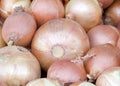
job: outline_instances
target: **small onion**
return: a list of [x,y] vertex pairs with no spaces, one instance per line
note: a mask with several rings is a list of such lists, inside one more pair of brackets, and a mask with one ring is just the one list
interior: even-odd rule
[[120,35],[119,32],[116,27],[115,27],[111,25],[99,25],[95,27],[88,31],[88,35],[90,42],[91,47],[98,45],[109,43],[115,46],[117,46],[117,42]]
[[2,29],[0,25],[0,48],[1,48],[5,46],[6,46],[6,44],[3,39],[2,34]]
[[79,82],[86,81],[87,77],[86,79],[86,72],[84,68],[83,63],[82,61],[78,63],[79,62],[75,62],[66,60],[59,60],[55,62],[49,67],[47,74],[47,78],[56,79],[58,80],[66,86],[67,83],[67,85],[75,82]]
[[59,59],[72,59],[77,57],[78,56],[83,56],[88,50],[90,48],[88,36],[87,35],[83,28],[76,22],[69,19],[59,18],[61,19],[56,19],[49,21],[40,27],[36,32],[33,38],[31,48],[32,48],[32,52],[39,60],[41,64],[41,67],[45,70],[47,70],[51,64],[55,61]]
[[119,86],[120,84],[120,67],[112,67],[108,69],[103,72],[98,78],[96,82],[96,86]]
[[24,86],[30,81],[35,79],[40,78],[41,74],[40,67],[40,65],[38,61],[35,56],[31,53],[25,48],[18,46],[5,46],[7,47],[0,48],[0,70],[1,68],[0,73],[0,86]]
[[37,21],[38,25],[41,25],[52,19],[59,18],[65,17],[64,16],[64,7],[61,1],[59,0],[33,0],[30,6],[30,13],[34,16]]
[[2,17],[6,18],[11,14],[13,13],[15,8],[17,7],[21,7],[26,11],[27,11],[31,3],[31,1],[29,0],[8,0],[10,1],[6,0],[1,0],[0,4],[1,2],[1,6],[0,9]]
[[35,32],[37,28],[36,22],[33,16],[32,17],[29,13],[25,12],[22,11],[21,8],[16,8],[16,11],[8,17],[7,18],[4,23],[2,29],[2,35],[5,42],[9,45],[9,44],[13,44],[21,46],[25,46],[29,45]]
[[116,0],[98,0],[100,4],[103,9],[107,8]]
[[48,78],[38,78],[40,79],[36,79],[29,82],[26,86],[65,86],[63,85],[57,80],[52,79]]
[[72,19],[76,21],[87,31],[93,27],[97,25],[101,22],[102,16],[102,10],[97,0],[70,0],[66,6],[65,10],[65,14],[66,18],[68,18]]
[[105,15],[104,23],[106,24],[110,24],[116,26],[117,26],[117,25],[120,21],[120,0],[115,0],[111,6],[107,9],[106,9],[105,13],[104,17]]
[[105,44],[97,46],[91,48],[83,58],[85,61],[84,60],[85,66],[85,68],[88,74],[88,77],[91,82],[93,80],[94,81],[102,72],[108,68],[118,66],[120,66],[120,50],[119,48],[114,46],[111,44]]
[[83,82],[77,82],[70,85],[71,86],[96,86],[94,84],[90,82],[85,81]]

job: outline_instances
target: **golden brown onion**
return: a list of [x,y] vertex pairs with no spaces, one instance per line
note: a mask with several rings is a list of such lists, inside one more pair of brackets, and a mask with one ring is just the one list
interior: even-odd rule
[[40,67],[40,65],[38,61],[34,55],[26,49],[22,47],[18,46],[5,46],[7,47],[0,48],[0,70],[1,68],[0,73],[0,86],[24,86],[30,81],[35,79],[40,78],[41,74]]
[[98,78],[96,82],[96,86],[119,86],[120,84],[120,67],[112,67],[110,68],[109,68],[102,73]]
[[[13,14],[8,17],[7,18],[4,23],[2,29],[2,35],[5,42],[9,45],[10,42],[10,45],[12,41],[14,43],[12,44],[23,46],[27,46],[29,43],[30,45],[30,43],[35,32],[37,28],[36,22],[33,16],[26,12],[22,12],[20,7],[20,10],[18,7],[17,9],[18,12],[14,12]],[[19,9],[19,11],[18,10]]]
[[6,44],[4,40],[3,41],[2,33],[2,29],[0,25],[0,48],[6,46]]
[[110,24],[116,26],[117,26],[120,21],[120,0],[115,0],[112,5],[108,8],[106,9],[105,14],[105,19],[104,20],[105,24]]
[[59,0],[33,0],[30,7],[30,13],[34,16],[37,21],[38,25],[39,25],[43,24],[52,19],[64,17],[64,7],[61,1]]
[[85,61],[85,67],[88,74],[88,77],[90,81],[94,80],[92,81],[96,80],[96,79],[102,72],[108,68],[118,66],[120,66],[120,49],[116,47],[111,44],[102,44],[104,45],[99,45],[91,48],[83,58]]
[[68,18],[72,19],[76,21],[87,31],[93,27],[97,25],[101,22],[102,16],[102,10],[97,0],[70,0],[66,6],[65,10],[65,14],[66,18]]
[[70,86],[68,85],[75,82],[82,82],[87,80],[86,72],[82,61],[78,63],[79,62],[75,62],[74,64],[74,61],[64,60],[59,60],[55,62],[49,67],[49,68],[47,72],[47,78],[56,79],[58,80],[66,86]]
[[117,42],[120,35],[119,32],[116,27],[115,27],[111,25],[99,25],[95,27],[88,31],[88,35],[90,42],[91,47],[98,45],[109,43],[115,46],[117,46]]
[[32,52],[39,60],[43,69],[47,70],[51,64],[55,61],[59,59],[72,59],[77,57],[78,56],[82,56],[87,52],[90,47],[88,37],[86,33],[82,27],[76,22],[69,19],[59,18],[61,19],[56,19],[49,21],[40,27],[35,34],[33,38],[32,45]]
[[0,9],[2,17],[6,18],[11,14],[13,13],[15,8],[17,7],[21,7],[26,11],[27,11],[31,3],[31,1],[29,0],[8,0],[10,1],[6,0],[1,0],[1,5]]

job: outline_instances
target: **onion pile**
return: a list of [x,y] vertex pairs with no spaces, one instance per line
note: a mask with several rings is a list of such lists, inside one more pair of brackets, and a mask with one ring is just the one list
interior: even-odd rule
[[88,35],[90,42],[91,47],[98,45],[109,43],[115,46],[117,46],[117,42],[120,35],[118,29],[115,27],[111,25],[99,25],[95,27],[88,31]]
[[120,67],[113,67],[111,68],[110,68],[104,71],[98,78],[96,82],[96,86],[119,86],[120,84]]
[[43,24],[52,19],[59,18],[65,17],[64,16],[64,7],[61,1],[59,0],[33,0],[30,6],[30,12],[35,18],[39,26]]
[[9,0],[11,1],[5,0],[1,0],[0,2],[1,6],[0,9],[2,17],[6,18],[11,14],[13,13],[15,8],[17,7],[21,7],[26,11],[27,11],[31,3],[31,1],[29,0]]
[[100,23],[102,18],[102,10],[97,0],[70,0],[66,6],[65,10],[65,14],[66,18],[72,19],[76,21],[87,31],[89,30]]
[[47,70],[51,64],[55,61],[59,59],[71,59],[75,58],[79,56],[83,56],[88,50],[90,48],[88,36],[87,35],[83,28],[76,22],[69,19],[58,18],[60,19],[55,19],[48,22],[41,26],[36,32],[33,38],[31,46],[32,50],[32,53],[37,57],[41,64],[41,67],[45,70]]
[[40,78],[41,74],[40,67],[40,65],[38,61],[35,56],[26,49],[22,47],[18,46],[5,46],[7,47],[0,48],[0,70],[1,68],[0,73],[0,86],[24,86],[30,81],[35,79]]
[[63,85],[57,80],[52,79],[48,78],[38,78],[40,79],[36,79],[28,83],[26,86],[65,86]]
[[108,68],[118,66],[120,66],[120,50],[119,48],[114,46],[111,44],[105,44],[97,46],[91,48],[83,58],[85,60],[84,64],[85,62],[85,68],[88,74],[88,77],[90,81],[94,80],[92,81],[96,80],[96,79],[102,72]]
[[107,8],[116,0],[98,0],[99,2],[99,3],[103,9]]
[[82,61],[80,62],[71,61],[65,60],[59,60],[55,62],[49,67],[49,68],[47,72],[47,78],[56,79],[58,80],[66,86],[70,86],[68,85],[75,82],[79,82],[86,81],[87,80],[85,68],[84,70],[84,66]]
[[116,26],[117,26],[120,21],[120,0],[115,0],[112,5],[108,8],[107,8],[105,12],[105,16],[104,23],[106,24],[110,24]]
[[5,42],[9,45],[13,44],[21,46],[25,46],[29,45],[35,32],[37,28],[36,22],[33,16],[26,12],[25,12],[20,8],[16,8],[14,13],[12,14],[8,17],[7,18],[4,23],[2,29],[2,35]]

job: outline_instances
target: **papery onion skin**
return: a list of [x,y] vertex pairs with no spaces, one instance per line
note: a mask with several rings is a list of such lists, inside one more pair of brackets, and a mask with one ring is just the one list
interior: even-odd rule
[[55,19],[48,22],[39,28],[35,34],[33,38],[31,46],[32,50],[32,52],[39,60],[41,64],[41,67],[45,70],[47,70],[51,64],[55,61],[59,59],[72,59],[77,57],[78,56],[83,56],[89,49],[90,48],[88,36],[87,35],[83,28],[76,22],[69,19],[59,18],[60,19]]
[[96,81],[96,86],[119,86],[120,84],[120,78],[119,80],[120,76],[120,67],[112,67],[107,69],[103,72],[102,73],[98,78]]
[[111,44],[104,44],[102,45],[96,46],[91,48],[83,58],[84,60],[85,58],[85,68],[88,74],[90,75],[88,77],[91,81],[93,78],[93,81],[96,80],[96,79],[102,72],[108,68],[118,66],[120,66],[120,50],[119,48],[114,46]]
[[104,14],[105,17],[104,22],[106,24],[110,24],[116,26],[117,26],[117,25],[120,21],[120,0],[115,0],[111,6],[107,9],[106,10]]
[[35,20],[33,16],[26,12],[21,12],[21,9],[22,8],[18,8],[20,11],[20,12],[18,11],[19,12],[14,12],[13,14],[8,17],[7,18],[4,23],[2,29],[2,35],[4,40],[8,45],[9,43],[9,41],[13,41],[13,44],[21,46],[25,46],[29,45],[35,32],[37,29],[37,25]]
[[39,26],[47,22],[48,21],[53,19],[60,18],[64,17],[64,7],[61,1],[59,0],[33,0],[30,7],[30,11],[29,11],[35,18],[38,24],[38,26]]
[[17,7],[21,7],[26,11],[27,11],[31,3],[31,1],[29,0],[9,0],[11,1],[5,0],[1,0],[0,4],[1,2],[1,7],[0,8],[2,17],[6,18],[11,14],[13,13],[15,8]]
[[7,46],[0,49],[0,69],[1,67],[0,74],[0,85],[5,86],[24,86],[30,81],[35,79],[40,78],[41,74],[40,67],[40,65],[38,61],[34,55],[25,48],[18,46]]
[[109,43],[115,46],[117,46],[117,42],[120,35],[118,29],[115,27],[111,25],[97,25],[97,26],[88,31],[87,35],[88,33],[88,35],[91,47],[103,44]]
[[102,16],[102,10],[97,0],[70,0],[66,6],[65,10],[65,14],[66,18],[68,18],[72,19],[76,21],[87,31],[88,31],[93,27],[97,25],[101,22]]
[[90,82],[85,81],[83,82],[77,82],[70,85],[71,86],[96,86],[94,84]]
[[103,9],[107,8],[116,0],[98,0],[98,1]]
[[40,79],[36,79],[28,83],[26,86],[65,86],[63,85],[57,80],[52,79],[48,78],[38,78]]
[[85,81],[87,80],[86,73],[85,69],[84,68],[83,62],[79,63],[75,62],[77,63],[72,62],[68,60],[59,60],[55,62],[49,67],[49,68],[47,72],[47,78],[56,79],[60,81],[60,82],[64,84],[68,84],[76,82],[80,82]]
[[2,32],[2,27],[0,25],[0,48],[1,48],[5,46],[6,46],[6,44],[4,40],[3,41]]

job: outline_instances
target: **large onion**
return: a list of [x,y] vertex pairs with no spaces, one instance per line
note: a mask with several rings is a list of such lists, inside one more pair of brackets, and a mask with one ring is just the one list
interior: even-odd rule
[[33,16],[32,17],[29,13],[25,12],[22,11],[21,8],[16,8],[15,12],[8,17],[7,18],[4,23],[2,29],[2,35],[4,40],[7,44],[11,44],[13,41],[13,44],[23,46],[28,46],[26,45],[30,44],[31,41],[35,31],[36,31],[37,27],[36,22]]
[[91,47],[98,45],[103,44],[109,43],[115,46],[117,46],[117,42],[120,35],[119,32],[116,27],[115,27],[111,25],[99,25],[95,27],[88,31],[88,35],[90,42]]
[[110,6],[115,0],[98,0],[102,8],[104,8],[104,9]]
[[65,11],[66,17],[72,19],[76,21],[80,24],[81,24],[83,28],[87,31],[93,27],[97,25],[101,22],[102,16],[102,11],[100,6],[97,0],[70,0],[66,6]]
[[86,79],[86,72],[84,68],[83,63],[82,61],[78,63],[79,62],[75,62],[75,64],[73,61],[63,60],[59,60],[55,62],[49,67],[47,74],[47,78],[56,79],[58,80],[66,86],[70,86],[68,84],[74,83],[75,82],[79,82],[86,81],[87,77]]
[[86,81],[82,82],[77,82],[70,85],[71,86],[96,86],[94,84]]
[[41,26],[37,31],[34,36],[32,43],[32,52],[39,60],[43,69],[47,70],[51,64],[55,61],[59,59],[72,59],[77,57],[78,56],[82,56],[87,52],[90,47],[88,37],[86,33],[82,27],[76,22],[69,19],[65,19],[61,18],[59,19],[55,19],[48,22]]
[[120,66],[120,49],[110,44],[104,44],[102,45],[96,46],[91,48],[83,58],[85,61],[85,67],[88,74],[88,78],[89,78],[91,82],[92,78],[93,80],[97,78],[102,72],[108,68],[118,66]]
[[96,86],[119,86],[120,84],[120,67],[112,67],[108,69],[103,72],[98,78],[96,82]]
[[120,0],[115,0],[111,6],[105,11],[105,19],[104,20],[105,24],[110,24],[116,26],[117,26],[120,21]]
[[18,46],[7,46],[5,47],[0,49],[0,70],[1,68],[0,73],[0,86],[25,86],[25,83],[26,85],[29,81],[39,78],[41,76],[40,65],[38,61],[35,56],[34,56],[26,49],[22,47]]
[[30,13],[34,16],[37,21],[38,25],[39,25],[43,24],[52,19],[64,17],[64,7],[61,1],[59,0],[33,0],[30,7]]
[[28,83],[26,86],[65,86],[61,84],[58,80],[47,78],[38,78],[40,79],[36,79]]
[[21,7],[26,11],[27,11],[31,3],[31,1],[29,0],[8,0],[10,1],[6,0],[2,0],[0,1],[1,5],[0,9],[2,17],[7,18],[12,12],[13,14],[14,9],[17,7]]

